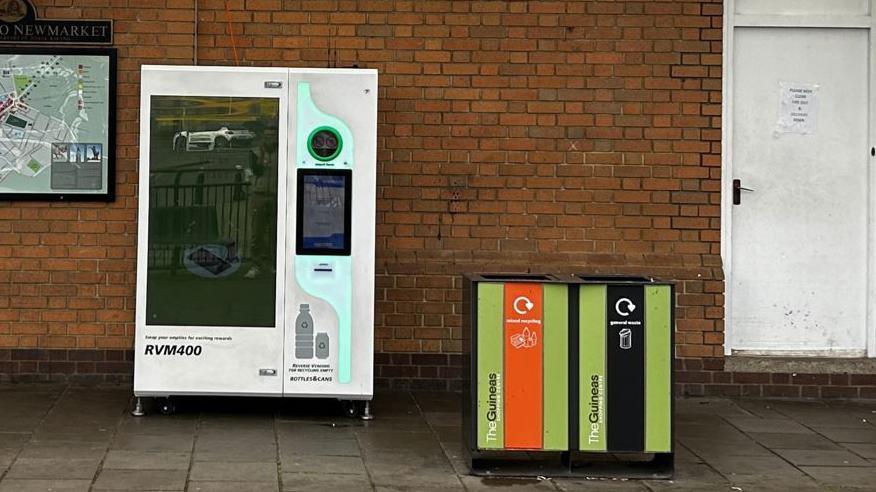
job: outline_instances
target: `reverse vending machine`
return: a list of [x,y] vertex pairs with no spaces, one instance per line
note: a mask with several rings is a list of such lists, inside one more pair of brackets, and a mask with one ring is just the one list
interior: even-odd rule
[[141,74],[141,120],[136,328],[134,392],[138,399],[135,414],[143,414],[139,397],[159,397],[162,411],[173,412],[173,395],[206,395],[332,397],[345,401],[349,412],[369,414],[367,403],[373,395],[374,250],[375,239],[377,74],[375,70],[143,66]]

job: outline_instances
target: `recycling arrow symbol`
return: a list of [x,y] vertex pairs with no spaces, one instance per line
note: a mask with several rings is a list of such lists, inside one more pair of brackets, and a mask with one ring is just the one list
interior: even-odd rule
[[513,308],[518,315],[523,315],[529,312],[533,309],[534,303],[528,298],[524,296],[519,296],[514,300],[513,304]]
[[[615,307],[616,312],[620,315],[625,317],[628,316],[633,312],[634,312],[637,306],[628,298],[621,298],[616,302]],[[625,309],[622,308],[625,307]]]

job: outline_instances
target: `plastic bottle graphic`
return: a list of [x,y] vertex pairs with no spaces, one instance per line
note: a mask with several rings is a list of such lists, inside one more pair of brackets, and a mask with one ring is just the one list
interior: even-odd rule
[[299,314],[296,319],[295,328],[295,357],[299,359],[312,359],[314,355],[314,337],[313,320],[310,314],[309,304],[301,304]]

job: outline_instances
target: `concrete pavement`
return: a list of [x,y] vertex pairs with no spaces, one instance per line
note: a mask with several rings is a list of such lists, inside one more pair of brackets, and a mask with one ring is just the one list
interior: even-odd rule
[[190,491],[362,491],[560,491],[583,490],[649,491],[676,490],[876,490],[876,403],[707,399],[685,399],[677,401],[677,463],[674,481],[543,479],[539,480],[485,479],[469,476],[460,434],[459,394],[379,392],[374,403],[375,421],[367,422],[345,418],[336,402],[257,399],[199,399],[183,402],[175,416],[164,416],[154,412],[143,418],[130,417],[131,391],[127,386],[94,387],[0,384],[0,492],[143,490]]

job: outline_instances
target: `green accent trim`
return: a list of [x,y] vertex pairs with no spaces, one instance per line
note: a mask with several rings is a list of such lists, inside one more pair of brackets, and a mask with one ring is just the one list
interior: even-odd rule
[[[316,159],[324,162],[333,160],[340,154],[343,148],[343,140],[339,132],[335,128],[328,126],[320,126],[313,130],[308,136],[306,141],[307,149],[311,156]],[[321,131],[328,131],[334,135],[338,142],[338,147],[332,155],[324,157],[317,154],[312,146],[312,140],[315,134]]]
[[543,450],[568,450],[569,401],[568,386],[568,364],[569,360],[568,333],[569,328],[568,309],[568,284],[544,284],[543,333],[543,388],[544,396],[543,419],[544,428]]
[[645,286],[645,324],[646,334],[645,349],[645,452],[671,452],[671,374],[672,370],[671,351],[672,336],[671,317],[671,290],[669,286]]
[[[354,165],[354,140],[350,128],[341,119],[325,113],[318,108],[312,97],[310,83],[306,81],[299,81],[297,85],[296,139],[295,146],[296,152],[294,158],[296,168],[337,168],[352,169]],[[310,129],[324,127],[336,131],[339,137],[339,152],[329,161],[325,161],[321,158],[317,159],[311,154],[308,136],[312,133]]]
[[[352,260],[350,256],[301,256],[295,255],[295,273],[298,284],[306,292],[329,303],[335,311],[338,318],[338,383],[349,384],[352,380],[352,299],[353,279]],[[353,169],[353,149],[354,139],[348,126],[338,118],[322,112],[312,99],[310,82],[299,81],[297,85],[296,142],[295,167],[299,169],[334,168]],[[310,159],[308,129],[326,127],[338,133],[339,143],[343,142],[343,147],[339,146],[339,151],[332,162]],[[306,272],[312,272],[315,263],[323,262],[334,264],[336,278],[326,285]]]
[[579,352],[580,356],[579,389],[579,449],[585,451],[606,451],[607,439],[607,414],[606,347],[606,309],[607,289],[606,285],[581,285],[579,297]]
[[[338,322],[338,383],[343,384],[349,384],[352,380],[352,287],[352,258],[348,256],[314,256],[303,255],[295,257],[295,273],[296,281],[303,291],[312,296],[327,302],[334,309]],[[320,264],[331,263],[338,278],[350,279],[341,285],[334,279],[327,280],[314,275],[314,271]],[[314,320],[315,325],[325,324],[328,320]],[[296,311],[298,306],[293,306]]]
[[[504,439],[503,344],[503,283],[479,283],[478,288],[477,327],[477,430],[477,448],[482,449],[504,449]],[[491,386],[495,389],[491,406]],[[495,418],[490,418],[492,409],[495,409]]]

